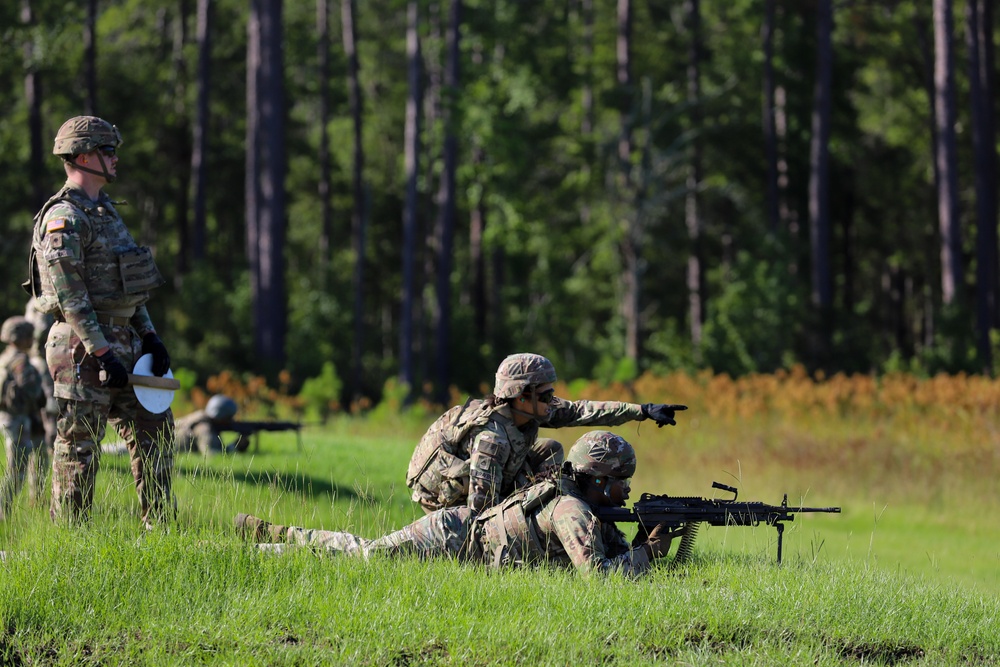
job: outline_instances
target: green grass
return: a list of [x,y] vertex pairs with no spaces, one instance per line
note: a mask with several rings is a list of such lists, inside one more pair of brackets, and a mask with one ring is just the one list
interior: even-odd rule
[[[235,538],[230,523],[235,512],[248,511],[283,523],[350,530],[369,537],[391,530],[421,515],[403,484],[405,467],[423,425],[343,419],[324,430],[306,430],[300,453],[291,434],[263,434],[259,453],[240,456],[178,456],[175,484],[180,510],[177,524],[147,534],[141,530],[126,459],[104,456],[92,523],[77,530],[51,524],[43,507],[30,508],[22,498],[9,523],[0,526],[0,548],[9,556],[0,566],[0,665],[88,664],[639,665],[648,664],[727,665],[996,664],[1000,661],[1000,536],[994,516],[1000,499],[980,496],[981,481],[969,480],[964,492],[982,502],[976,510],[948,490],[954,481],[922,478],[871,485],[881,474],[824,468],[806,458],[793,464],[776,439],[765,462],[753,446],[730,449],[727,431],[702,432],[682,443],[682,430],[624,427],[620,432],[638,446],[640,465],[633,490],[703,496],[713,480],[739,484],[742,498],[778,503],[783,492],[814,505],[842,504],[844,514],[800,517],[786,530],[784,565],[775,565],[775,530],[766,528],[703,528],[692,564],[682,569],[659,568],[643,580],[591,577],[549,568],[501,572],[449,561],[361,561],[303,550],[280,556],[263,554]],[[582,430],[558,434],[568,446]],[[920,490],[936,484],[945,490],[925,497]]]

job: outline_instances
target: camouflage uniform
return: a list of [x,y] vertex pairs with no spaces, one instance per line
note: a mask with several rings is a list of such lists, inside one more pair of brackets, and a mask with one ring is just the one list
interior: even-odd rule
[[40,501],[44,493],[44,487],[53,452],[58,412],[58,406],[54,394],[54,386],[45,355],[45,343],[55,317],[49,313],[43,313],[37,308],[37,299],[31,298],[26,306],[25,318],[33,324],[35,328],[33,345],[29,354],[31,363],[40,375],[45,396],[45,404],[40,413],[40,420],[33,425],[32,437],[35,447],[29,458],[27,483],[29,496],[32,502]]
[[174,442],[176,451],[198,451],[202,454],[243,451],[249,446],[250,438],[237,435],[233,442],[225,445],[221,435],[232,422],[238,408],[236,402],[230,397],[216,393],[208,402],[204,410],[196,411],[176,420],[174,430]]
[[[167,517],[172,506],[171,483],[173,460],[171,439],[172,412],[152,414],[140,405],[131,387],[113,388],[102,385],[99,375],[101,367],[93,352],[108,347],[126,368],[131,368],[142,353],[144,335],[156,333],[145,306],[150,291],[165,282],[156,267],[149,248],[137,246],[110,198],[103,191],[96,202],[70,180],[44,205],[35,218],[32,251],[37,274],[33,286],[40,310],[56,317],[46,344],[46,357],[53,381],[59,412],[53,459],[51,515],[87,518],[92,504],[102,438],[109,421],[127,445],[144,523]],[[80,116],[65,123],[59,134],[72,123],[107,122]],[[114,146],[122,143],[116,128]],[[57,135],[55,153],[60,155],[59,140]]]
[[[5,441],[6,457],[6,467],[3,479],[0,483],[0,520],[4,519],[9,511],[15,497],[23,484],[29,463],[29,458],[35,447],[31,436],[32,422],[39,420],[39,411],[44,399],[41,377],[30,361],[27,353],[13,343],[24,331],[30,341],[32,325],[23,318],[10,318],[3,326],[3,342],[10,343],[0,357],[0,375],[3,379],[0,383],[0,427]],[[14,336],[9,335],[14,328],[19,329]],[[11,327],[15,320],[19,321]]]
[[[611,426],[646,418],[641,405],[614,401],[568,401],[556,398],[551,404],[547,418],[517,427],[509,404],[473,399],[462,406],[455,406],[432,424],[418,445],[411,459],[407,475],[407,485],[412,491],[412,499],[429,511],[465,504],[478,511],[492,506],[538,475],[541,470],[531,467],[561,456],[562,446],[555,440],[538,438],[538,429],[596,425]],[[538,355],[521,354],[508,357],[498,370],[495,398],[510,398],[523,390],[523,383],[508,390],[507,378],[500,374],[512,359],[516,362],[542,360],[551,367],[548,361]],[[555,381],[555,371],[531,378],[538,384]]]
[[[558,481],[542,481],[519,491],[501,503],[477,515],[468,507],[448,508],[436,511],[393,533],[375,540],[367,540],[348,533],[288,527],[287,538],[290,543],[302,546],[319,547],[367,558],[374,554],[397,555],[413,554],[422,557],[450,557],[497,566],[547,563],[559,566],[573,566],[583,573],[619,571],[630,576],[637,576],[649,570],[650,562],[644,549],[630,546],[623,533],[612,523],[601,523],[572,480],[564,478]],[[521,528],[516,533],[506,529],[508,523]]]
[[[468,507],[449,508],[436,511],[393,533],[375,540],[367,540],[348,533],[288,527],[284,534],[287,542],[295,545],[324,548],[366,558],[376,554],[395,555],[410,554],[422,557],[450,557],[497,566],[547,563],[562,566],[573,566],[583,573],[598,572],[621,572],[629,576],[639,576],[650,568],[649,553],[640,545],[633,548],[615,524],[601,522],[575,481],[567,477],[556,480],[545,480],[516,492],[500,503],[477,514]],[[575,446],[592,447],[589,436],[603,433],[586,434]]]
[[249,444],[250,438],[237,436],[234,441],[228,444],[224,443],[222,435],[225,429],[220,427],[203,409],[189,414],[177,419],[174,426],[174,440],[176,452],[197,451],[203,454],[219,453],[224,451],[229,453],[243,451]]
[[198,451],[205,454],[222,450],[220,433],[214,426],[213,421],[202,409],[176,419],[174,426],[174,436],[175,450],[180,452],[191,451]]

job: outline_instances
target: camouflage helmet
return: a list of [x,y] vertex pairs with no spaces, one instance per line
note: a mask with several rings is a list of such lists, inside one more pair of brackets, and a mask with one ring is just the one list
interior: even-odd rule
[[235,415],[238,409],[236,402],[230,397],[220,394],[216,394],[211,397],[206,406],[205,412],[209,418],[220,420],[232,419]]
[[496,373],[493,394],[498,398],[513,398],[524,392],[528,387],[555,382],[557,378],[553,364],[546,358],[540,355],[528,353],[521,353],[508,356],[500,364]]
[[636,469],[636,456],[632,445],[620,436],[607,431],[590,431],[579,438],[571,448],[565,460],[571,466],[574,472],[587,474],[593,476],[608,476],[622,478],[632,477]]
[[24,317],[20,316],[14,316],[5,320],[0,331],[0,342],[12,344],[24,340],[32,341],[34,332],[34,325]]
[[102,119],[94,116],[76,116],[66,121],[59,129],[55,138],[52,152],[56,155],[73,157],[93,151],[102,146],[120,146],[123,142],[121,135],[117,127]]

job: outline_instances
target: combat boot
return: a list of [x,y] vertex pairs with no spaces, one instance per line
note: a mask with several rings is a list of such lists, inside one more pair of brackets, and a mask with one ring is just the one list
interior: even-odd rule
[[234,516],[234,524],[238,535],[246,540],[259,543],[264,542],[284,542],[287,537],[287,526],[273,524],[250,514],[241,513]]

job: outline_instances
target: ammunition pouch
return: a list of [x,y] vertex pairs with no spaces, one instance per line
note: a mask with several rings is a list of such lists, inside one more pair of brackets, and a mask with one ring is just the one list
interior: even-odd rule
[[158,270],[149,247],[142,246],[124,252],[118,255],[118,261],[123,287],[125,294],[134,294],[147,292],[160,286],[166,282]]

